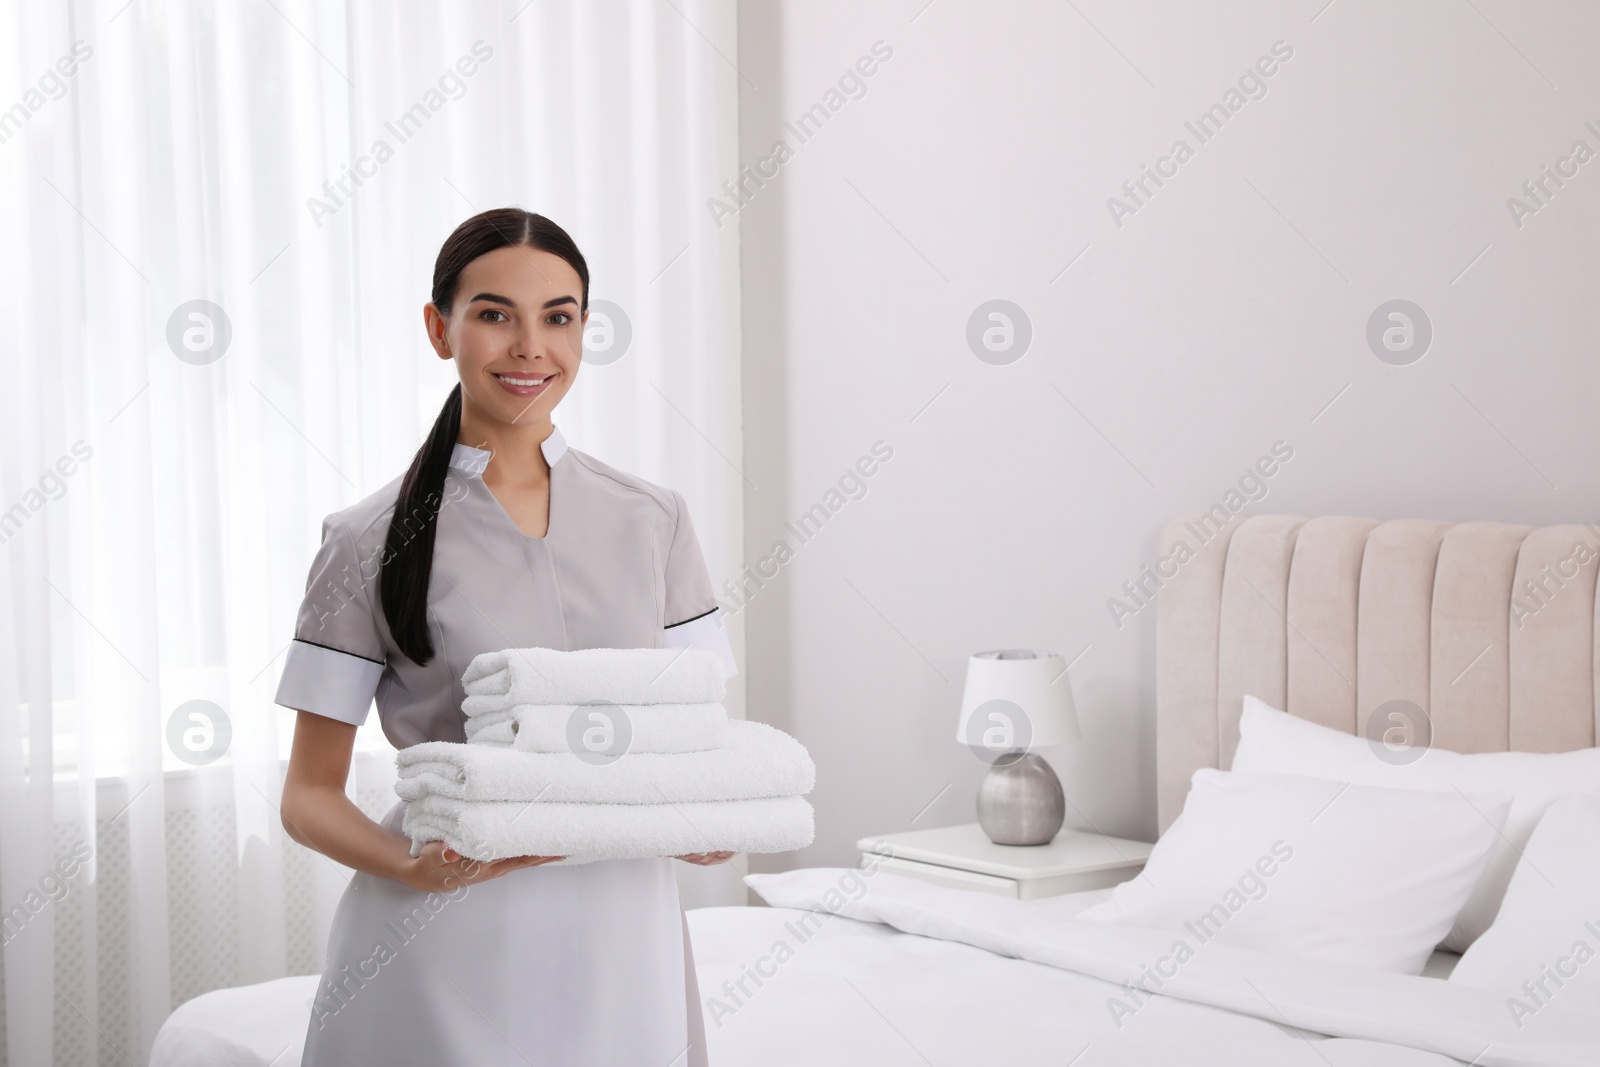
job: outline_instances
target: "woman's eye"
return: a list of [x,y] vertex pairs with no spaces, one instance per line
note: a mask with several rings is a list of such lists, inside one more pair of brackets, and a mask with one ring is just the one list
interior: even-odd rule
[[560,326],[564,326],[573,321],[573,317],[570,313],[564,312],[555,312],[549,320],[552,325]]
[[[504,313],[502,310],[494,308],[490,308],[481,313],[480,318],[481,318],[491,315],[498,315],[504,317]],[[496,322],[502,321],[501,319],[490,320],[491,321]]]

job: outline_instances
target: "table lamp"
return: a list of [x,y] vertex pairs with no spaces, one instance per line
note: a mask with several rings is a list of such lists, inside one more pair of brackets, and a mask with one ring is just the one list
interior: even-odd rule
[[1064,822],[1065,797],[1057,774],[1034,749],[1077,741],[1081,736],[1064,660],[1059,653],[1030,649],[977,652],[968,661],[957,738],[991,767],[976,795],[978,822],[993,843],[1005,845],[1042,845],[1051,842]]

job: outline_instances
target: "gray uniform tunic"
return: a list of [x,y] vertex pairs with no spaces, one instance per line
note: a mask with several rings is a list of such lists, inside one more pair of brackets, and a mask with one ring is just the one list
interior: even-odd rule
[[[540,446],[550,468],[549,526],[543,538],[523,533],[480,478],[491,453],[456,443],[439,511],[426,617],[436,656],[420,667],[395,647],[379,599],[379,569],[402,478],[326,519],[275,702],[360,725],[375,697],[384,733],[397,748],[431,740],[465,742],[461,676],[475,655],[506,648],[707,647],[721,655],[728,675],[736,670],[702,553],[681,494],[618,470],[566,445],[558,427]],[[302,1067],[358,1065],[634,1064],[664,1067],[705,1064],[704,1035],[691,947],[670,857],[530,867],[443,894],[420,892],[394,880],[357,872],[335,911],[322,983],[309,1026]],[[399,833],[405,801],[396,801],[382,823]]]

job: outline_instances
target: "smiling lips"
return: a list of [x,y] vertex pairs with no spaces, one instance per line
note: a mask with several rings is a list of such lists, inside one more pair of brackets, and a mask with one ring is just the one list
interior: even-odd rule
[[492,374],[505,390],[517,396],[526,398],[538,396],[555,376],[553,373],[542,376],[516,376],[496,373]]

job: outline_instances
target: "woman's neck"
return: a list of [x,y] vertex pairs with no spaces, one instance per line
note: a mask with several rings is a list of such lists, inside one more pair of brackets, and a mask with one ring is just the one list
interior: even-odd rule
[[548,478],[549,465],[544,456],[542,444],[554,431],[553,421],[547,418],[541,422],[514,426],[501,423],[485,423],[468,418],[464,412],[457,440],[462,444],[491,451],[491,458],[484,474],[485,480],[498,484],[517,484],[536,483]]

